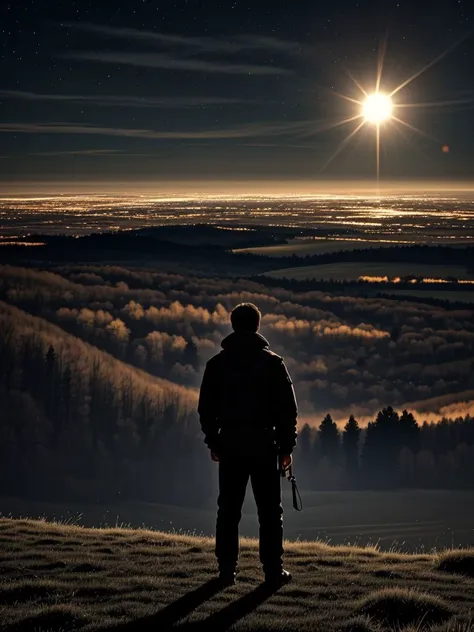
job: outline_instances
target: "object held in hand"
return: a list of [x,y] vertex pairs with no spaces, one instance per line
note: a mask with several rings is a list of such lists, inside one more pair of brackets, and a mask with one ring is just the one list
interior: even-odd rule
[[288,469],[292,464],[292,456],[290,455],[282,455],[284,456],[280,456],[280,467],[283,471],[287,471]]
[[302,511],[303,507],[302,499],[297,486],[296,479],[292,471],[292,466],[291,463],[286,470],[281,466],[281,476],[288,479],[292,487],[292,494],[293,508],[297,511]]

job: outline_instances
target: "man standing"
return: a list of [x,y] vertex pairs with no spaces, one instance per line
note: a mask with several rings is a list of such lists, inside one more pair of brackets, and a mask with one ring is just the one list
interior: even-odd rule
[[206,366],[201,387],[198,410],[202,429],[213,460],[219,463],[219,489],[215,551],[219,567],[219,577],[224,584],[234,584],[237,567],[239,547],[239,524],[248,481],[250,479],[258,511],[259,525],[259,554],[267,583],[280,584],[291,580],[291,574],[283,568],[283,531],[281,495],[281,469],[288,469],[292,461],[291,453],[296,443],[297,406],[291,379],[282,358],[269,350],[269,342],[258,333],[262,313],[252,303],[241,303],[230,313],[233,332],[221,342],[222,351],[209,360]]

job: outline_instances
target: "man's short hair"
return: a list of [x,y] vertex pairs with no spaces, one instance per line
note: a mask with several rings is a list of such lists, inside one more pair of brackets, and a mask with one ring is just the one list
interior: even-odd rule
[[234,308],[231,313],[231,323],[235,332],[240,332],[244,331],[251,332],[257,332],[260,325],[261,313],[257,307],[252,303],[241,303]]

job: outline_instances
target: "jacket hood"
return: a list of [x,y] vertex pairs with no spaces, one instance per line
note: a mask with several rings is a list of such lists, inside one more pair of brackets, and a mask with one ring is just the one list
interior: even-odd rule
[[233,332],[221,341],[221,347],[226,351],[238,354],[247,354],[260,351],[269,348],[269,343],[261,334],[252,332]]

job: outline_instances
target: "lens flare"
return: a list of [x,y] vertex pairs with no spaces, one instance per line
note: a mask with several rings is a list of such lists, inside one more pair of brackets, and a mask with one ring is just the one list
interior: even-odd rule
[[363,104],[362,110],[362,114],[366,122],[378,125],[385,121],[389,120],[392,116],[393,109],[393,105],[391,97],[382,93],[375,93],[368,96]]

